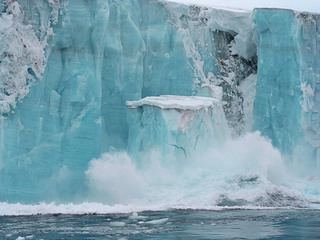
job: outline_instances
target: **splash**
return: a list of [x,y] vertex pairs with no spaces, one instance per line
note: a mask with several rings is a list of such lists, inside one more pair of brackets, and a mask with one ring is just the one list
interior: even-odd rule
[[[158,159],[157,150],[152,151],[145,156],[142,165],[137,166],[134,161],[125,153],[104,154],[101,158],[92,161],[86,174],[94,194],[109,204],[130,204],[139,208],[152,209],[156,206],[162,209],[178,208],[207,209],[218,207],[307,207],[316,202],[320,199],[318,193],[310,189],[310,182],[305,182],[292,175],[289,167],[278,151],[273,147],[271,143],[257,133],[250,133],[238,139],[229,140],[221,146],[211,149],[204,153],[195,155],[183,163],[171,161],[169,165],[167,159]],[[319,180],[313,179],[313,190],[319,185]]]
[[109,199],[109,201],[117,203],[118,202],[130,202],[131,199],[137,198],[142,195],[143,181],[142,175],[140,175],[130,157],[125,153],[119,153],[109,154],[105,153],[100,159],[95,159],[91,161],[89,169],[86,172],[90,184],[95,192],[101,193],[103,197]]
[[289,164],[273,146],[269,141],[262,137],[257,132],[248,134],[238,139],[230,139],[223,144],[188,159],[183,163],[166,159],[161,159],[159,152],[155,149],[147,154],[143,159],[143,164],[138,164],[125,152],[104,153],[99,159],[92,159],[86,172],[87,181],[91,191],[90,201],[79,204],[72,203],[68,204],[43,203],[36,205],[31,205],[0,203],[0,215],[65,214],[89,214],[128,213],[146,211],[162,211],[172,209],[202,209],[211,210],[234,209],[264,209],[287,208],[320,208],[320,178],[300,178],[295,175]]
[[182,163],[172,161],[169,166],[167,159],[161,159],[156,149],[145,156],[143,165],[137,165],[133,159],[125,152],[105,153],[98,159],[92,160],[86,173],[88,183],[91,189],[91,196],[90,201],[79,204],[72,203],[68,204],[42,203],[38,205],[29,205],[0,203],[0,215],[65,214],[89,214],[128,213],[146,211],[161,211],[171,209],[201,209],[212,210],[235,209],[264,209],[287,208],[319,208],[320,204],[319,179],[313,178],[306,180],[294,176],[287,163],[276,149],[271,144],[257,132],[248,134],[238,139],[229,140],[222,145],[197,155]]

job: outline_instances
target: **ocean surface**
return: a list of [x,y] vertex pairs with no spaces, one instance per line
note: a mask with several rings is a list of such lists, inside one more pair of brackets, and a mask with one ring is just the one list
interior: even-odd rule
[[320,239],[320,210],[314,209],[263,209],[257,210],[229,209],[212,211],[204,210],[187,210],[153,211],[137,213],[117,214],[66,215],[61,214],[47,215],[9,216],[0,216],[0,239],[15,239],[19,240],[34,239],[52,240],[73,239],[79,240],[110,239],[133,239],[137,240],[150,239],[262,239]]

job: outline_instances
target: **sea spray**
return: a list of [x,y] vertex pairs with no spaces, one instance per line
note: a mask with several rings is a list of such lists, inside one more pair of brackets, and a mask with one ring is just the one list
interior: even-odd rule
[[[205,152],[194,155],[179,167],[180,162],[173,162],[168,167],[168,161],[160,158],[156,159],[157,155],[153,152],[147,154],[143,160],[146,164],[138,167],[132,159],[125,153],[104,154],[101,158],[92,161],[86,173],[94,195],[96,194],[106,203],[130,204],[147,208],[156,206],[166,208],[208,208],[216,206],[233,206],[298,207],[307,206],[308,202],[303,196],[305,189],[295,190],[297,182],[290,172],[288,165],[271,143],[257,132],[248,134],[238,139],[229,140],[221,146],[212,148]],[[114,184],[119,184],[115,191]],[[113,199],[112,203],[108,199]]]

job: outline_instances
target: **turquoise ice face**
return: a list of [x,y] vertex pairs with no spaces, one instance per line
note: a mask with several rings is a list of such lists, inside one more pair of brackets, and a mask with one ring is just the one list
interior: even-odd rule
[[27,1],[20,1],[22,11],[26,12],[23,24],[32,24],[36,36],[41,42],[49,29],[45,28],[47,23],[53,28],[54,36],[48,39],[49,48],[46,48],[47,62],[42,80],[27,87],[31,90],[22,100],[12,114],[1,120],[1,162],[0,201],[14,201],[31,202],[41,200],[57,200],[66,201],[80,199],[87,195],[84,174],[90,160],[111,148],[119,150],[126,149],[128,136],[127,109],[125,102],[129,100],[137,100],[144,96],[166,94],[191,95],[195,92],[195,74],[192,61],[187,54],[183,40],[185,33],[174,23],[172,14],[163,3],[156,1],[116,1],[98,0],[93,2],[81,1],[60,1],[61,6],[52,6],[48,2],[34,3]]
[[254,129],[261,131],[263,135],[271,139],[274,145],[281,150],[282,153],[294,159],[300,165],[302,169],[316,169],[316,165],[319,158],[318,150],[319,146],[319,116],[317,108],[319,104],[318,84],[319,80],[319,61],[316,56],[319,52],[319,29],[320,23],[318,15],[306,13],[297,13],[290,10],[268,9],[256,9],[253,14],[253,19],[255,23],[257,34],[258,56],[259,60],[258,65],[258,77],[254,107],[254,114],[255,118]]
[[301,111],[300,98],[302,94],[300,86],[300,70],[299,66],[300,62],[297,35],[298,26],[294,12],[289,10],[279,10],[259,9],[254,11],[253,18],[256,26],[257,34],[259,63],[258,68],[259,68],[254,111],[255,121],[254,128],[272,140],[274,145],[282,150],[285,154],[291,154],[300,139],[302,134],[301,123]]
[[[286,155],[298,157],[304,155],[311,159],[309,169],[318,158],[317,150],[319,146],[318,81],[319,76],[318,45],[319,19],[317,15],[295,13],[289,10],[274,10],[258,9],[253,12],[232,11],[149,0],[36,1],[20,0],[1,8],[0,36],[5,37],[7,33],[3,24],[14,23],[17,30],[10,41],[2,41],[1,67],[10,75],[0,73],[0,108],[2,117],[0,121],[0,201],[21,202],[55,201],[62,202],[90,200],[90,190],[84,177],[90,161],[105,152],[129,151],[135,157],[155,143],[161,144],[172,139],[187,153],[191,152],[194,144],[188,134],[202,136],[196,144],[207,144],[218,132],[231,134],[236,137],[253,129],[258,130]],[[174,120],[181,118],[181,112],[162,111],[149,105],[128,111],[125,101],[137,101],[143,98],[160,95],[220,97],[220,105],[214,116],[207,113],[197,113],[190,121],[190,132],[184,135],[176,129],[172,131],[167,129],[176,126]],[[22,50],[7,49],[11,41],[17,43]],[[146,130],[141,124],[149,121],[155,123]],[[17,73],[8,70],[10,66],[19,66]],[[220,129],[214,129],[217,118],[220,122]],[[142,139],[152,139],[144,145]],[[171,152],[165,147],[162,152]],[[23,45],[33,41],[33,45]],[[161,133],[167,134],[163,139]],[[223,141],[218,137],[216,141]]]
[[159,158],[163,160],[163,164],[167,167],[179,168],[191,159],[196,159],[196,156],[202,153],[211,147],[216,147],[224,143],[229,136],[228,126],[223,111],[221,99],[210,98],[206,97],[190,97],[182,96],[167,95],[156,97],[148,97],[138,101],[126,102],[129,108],[128,115],[128,122],[130,123],[128,143],[128,150],[139,167],[147,165],[153,152],[157,153]]

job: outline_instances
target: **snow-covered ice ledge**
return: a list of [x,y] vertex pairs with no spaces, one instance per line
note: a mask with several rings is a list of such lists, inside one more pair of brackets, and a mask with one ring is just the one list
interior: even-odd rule
[[193,96],[174,96],[166,95],[155,97],[147,97],[138,101],[128,101],[127,105],[129,109],[128,114],[129,132],[128,151],[140,161],[143,161],[148,152],[156,150],[161,155],[160,158],[167,162],[177,161],[185,159],[204,151],[209,147],[211,147],[227,138],[228,134],[228,127],[224,115],[221,102],[214,98]]
[[138,101],[127,101],[127,106],[130,108],[137,108],[145,105],[157,107],[162,109],[166,109],[189,110],[196,110],[207,109],[219,103],[216,99],[207,97],[189,96],[164,95],[160,95],[162,96],[157,96],[147,97],[142,99]]

